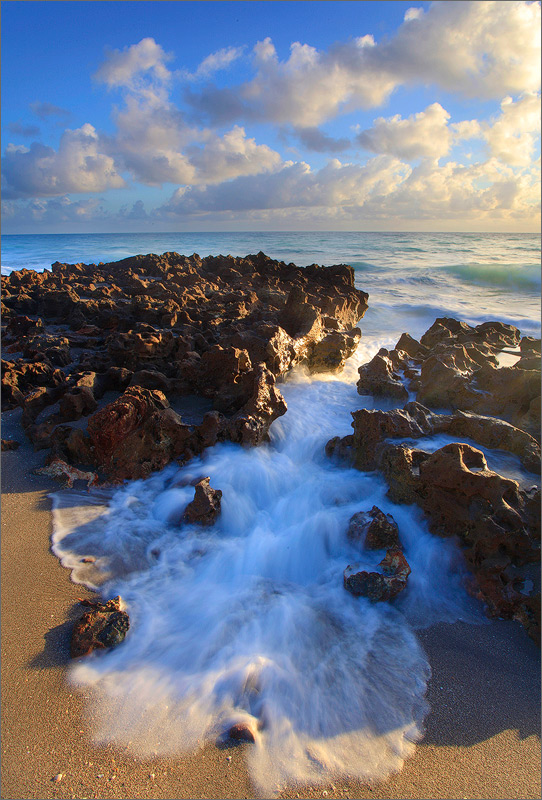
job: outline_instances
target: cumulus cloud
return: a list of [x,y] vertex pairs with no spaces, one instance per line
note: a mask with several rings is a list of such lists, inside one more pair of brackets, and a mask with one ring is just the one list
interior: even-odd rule
[[102,201],[96,198],[88,198],[84,200],[75,201],[66,196],[47,199],[42,198],[23,201],[2,201],[2,215],[6,222],[25,228],[32,229],[33,225],[56,225],[62,223],[71,223],[82,224],[104,220],[108,218],[108,213],[103,209]]
[[280,61],[271,40],[267,38],[254,47],[253,58],[256,74],[252,79],[234,88],[222,89],[212,85],[206,86],[199,92],[187,90],[185,98],[197,113],[216,124],[244,120],[264,120],[301,127],[314,127],[344,111],[380,106],[398,86],[408,84],[435,84],[447,90],[485,99],[500,98],[504,94],[538,90],[540,83],[540,7],[538,3],[464,0],[459,2],[433,3],[427,11],[410,9],[395,36],[378,44],[369,33],[335,45],[325,52],[299,42],[292,43],[288,60]]
[[70,192],[96,192],[124,186],[124,181],[117,171],[112,158],[100,151],[97,133],[93,126],[87,123],[78,129],[65,131],[61,138],[58,151],[35,141],[29,148],[10,145],[6,148],[3,164],[4,197],[8,198],[38,196],[42,197],[60,195]]
[[160,82],[167,82],[171,77],[171,72],[167,69],[166,63],[174,57],[166,52],[151,36],[143,39],[138,43],[120,50],[113,50],[109,51],[103,63],[94,75],[95,79],[106,84],[111,88],[118,87],[125,87],[132,88],[137,85],[137,81],[143,76],[148,77],[150,76]]
[[364,166],[341,163],[338,159],[334,159],[321,169],[314,173],[306,162],[285,162],[280,170],[261,176],[245,176],[213,186],[190,187],[178,189],[167,204],[161,209],[161,213],[169,216],[190,213],[231,210],[244,211],[252,209],[273,209],[299,207],[362,205],[371,194],[389,195],[410,170],[409,166],[389,157],[377,157]]
[[373,220],[386,223],[418,220],[482,220],[500,218],[532,220],[539,208],[538,186],[539,176],[537,169],[525,170],[519,175],[511,168],[494,159],[468,166],[452,161],[441,167],[436,159],[425,158],[414,168],[394,157],[381,155],[372,159],[364,166],[345,163],[333,158],[323,169],[314,172],[306,162],[286,162],[280,170],[257,178],[248,176],[213,186],[185,187],[177,189],[168,202],[152,214],[158,219],[170,222],[196,216],[213,220],[243,218],[279,223],[317,219],[354,222]]
[[413,159],[420,157],[439,158],[449,152],[452,138],[448,123],[451,115],[438,103],[434,103],[421,112],[412,115],[405,119],[398,114],[388,119],[381,117],[375,120],[372,128],[361,131],[356,139],[362,147],[373,152],[395,155],[400,158]]
[[528,93],[515,102],[512,97],[506,97],[501,103],[501,115],[486,129],[485,136],[490,149],[491,155],[512,166],[526,166],[530,164],[537,139],[540,135],[540,96],[534,93]]

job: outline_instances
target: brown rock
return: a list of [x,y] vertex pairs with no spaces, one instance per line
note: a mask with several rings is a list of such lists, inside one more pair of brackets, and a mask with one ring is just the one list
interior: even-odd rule
[[391,514],[386,514],[374,505],[371,510],[354,514],[349,521],[347,536],[350,540],[372,550],[377,549],[402,548],[399,537],[398,526]]
[[235,723],[228,731],[228,737],[233,740],[254,743],[256,739],[254,731],[248,723]]
[[208,526],[214,524],[220,513],[221,507],[221,503],[222,491],[213,489],[209,486],[210,478],[206,477],[199,480],[195,487],[195,493],[194,500],[189,503],[185,510],[183,517],[184,521],[190,524],[198,524],[204,526]]
[[80,604],[90,607],[75,624],[73,629],[71,643],[71,657],[75,658],[87,655],[96,650],[101,650],[115,647],[123,641],[130,626],[129,615],[121,609],[121,598],[117,596],[104,604],[87,600],[81,600]]
[[374,601],[386,601],[394,598],[406,587],[408,576],[411,570],[400,548],[390,548],[378,566],[381,568],[382,572],[369,572],[359,569],[359,564],[349,565],[344,572],[344,587],[355,596],[364,596]]

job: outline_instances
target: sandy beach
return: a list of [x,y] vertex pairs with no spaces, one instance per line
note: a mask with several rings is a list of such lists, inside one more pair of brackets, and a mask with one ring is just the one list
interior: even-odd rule
[[[124,750],[94,745],[86,697],[66,682],[71,624],[79,612],[77,599],[92,594],[74,583],[50,551],[51,518],[48,494],[59,486],[51,480],[31,473],[44,462],[44,451],[35,453],[24,437],[18,423],[20,409],[4,413],[2,437],[21,441],[19,450],[2,453],[2,799],[29,798],[255,798],[243,753],[249,745],[221,748],[211,743],[195,754],[139,762]],[[432,710],[426,721],[426,735],[400,773],[373,787],[354,781],[336,781],[318,788],[295,786],[281,793],[285,797],[412,798],[535,798],[540,796],[540,659],[538,649],[517,623],[498,621],[487,625],[441,624],[418,634],[433,669],[427,695]]]

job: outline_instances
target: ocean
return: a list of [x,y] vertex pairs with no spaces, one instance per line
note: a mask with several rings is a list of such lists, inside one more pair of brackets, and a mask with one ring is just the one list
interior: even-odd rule
[[[361,322],[362,342],[340,376],[311,376],[298,368],[280,386],[289,410],[270,427],[271,443],[249,450],[233,444],[219,444],[182,468],[174,464],[144,481],[132,481],[114,490],[60,491],[53,494],[53,550],[73,578],[108,597],[120,594],[130,614],[131,628],[124,643],[104,656],[92,656],[70,666],[69,681],[91,695],[89,710],[95,742],[125,746],[137,757],[179,753],[200,747],[208,739],[220,739],[232,723],[264,721],[255,744],[246,750],[256,792],[267,798],[294,784],[321,784],[333,777],[354,776],[374,782],[400,769],[422,735],[428,707],[424,696],[430,668],[415,631],[439,621],[485,624],[483,609],[465,591],[466,568],[454,541],[431,536],[419,508],[391,503],[380,474],[359,472],[326,459],[324,445],[332,436],[349,434],[352,410],[390,406],[356,393],[357,368],[383,346],[393,346],[404,330],[417,338],[440,316],[452,316],[473,324],[495,319],[518,326],[523,334],[540,336],[540,240],[528,234],[306,233],[242,233],[2,236],[2,272],[27,267],[46,269],[54,261],[97,263],[149,252],[247,255],[262,250],[269,256],[300,265],[351,263],[358,287],[369,293],[369,308]],[[354,562],[373,570],[382,554],[356,550],[345,536],[350,516],[375,505],[396,519],[411,572],[407,589],[391,603],[375,603],[349,595],[343,588],[343,569]],[[223,493],[221,518],[207,530],[175,524],[193,494],[189,482],[203,474]],[[521,481],[532,480],[514,456],[483,448],[490,467]],[[426,449],[435,449],[449,440],[441,436],[422,443]]]

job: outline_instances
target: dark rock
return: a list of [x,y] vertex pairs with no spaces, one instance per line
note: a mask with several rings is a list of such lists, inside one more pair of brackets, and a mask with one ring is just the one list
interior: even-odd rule
[[195,493],[194,500],[189,503],[185,510],[183,517],[184,521],[190,524],[196,524],[207,526],[214,524],[220,513],[221,507],[221,503],[222,491],[213,489],[209,486],[210,478],[206,477],[199,480],[195,487]]
[[349,521],[347,536],[350,540],[372,550],[377,549],[402,548],[397,524],[391,514],[386,514],[374,505],[371,510],[354,514]]
[[381,572],[369,572],[359,569],[359,564],[349,565],[344,572],[344,587],[355,596],[364,596],[374,601],[384,601],[393,599],[406,587],[408,576],[411,570],[400,548],[392,548],[387,551],[386,555],[379,565]]
[[129,615],[121,609],[121,598],[117,596],[104,604],[88,600],[80,600],[81,604],[90,607],[76,623],[73,629],[71,643],[71,657],[75,658],[87,655],[96,650],[108,649],[116,646],[123,641],[130,627]]
[[257,740],[254,732],[250,725],[246,723],[235,723],[228,731],[228,737],[233,740],[253,743]]
[[7,439],[1,439],[1,452],[5,451],[16,450],[20,446],[20,442],[15,440]]

